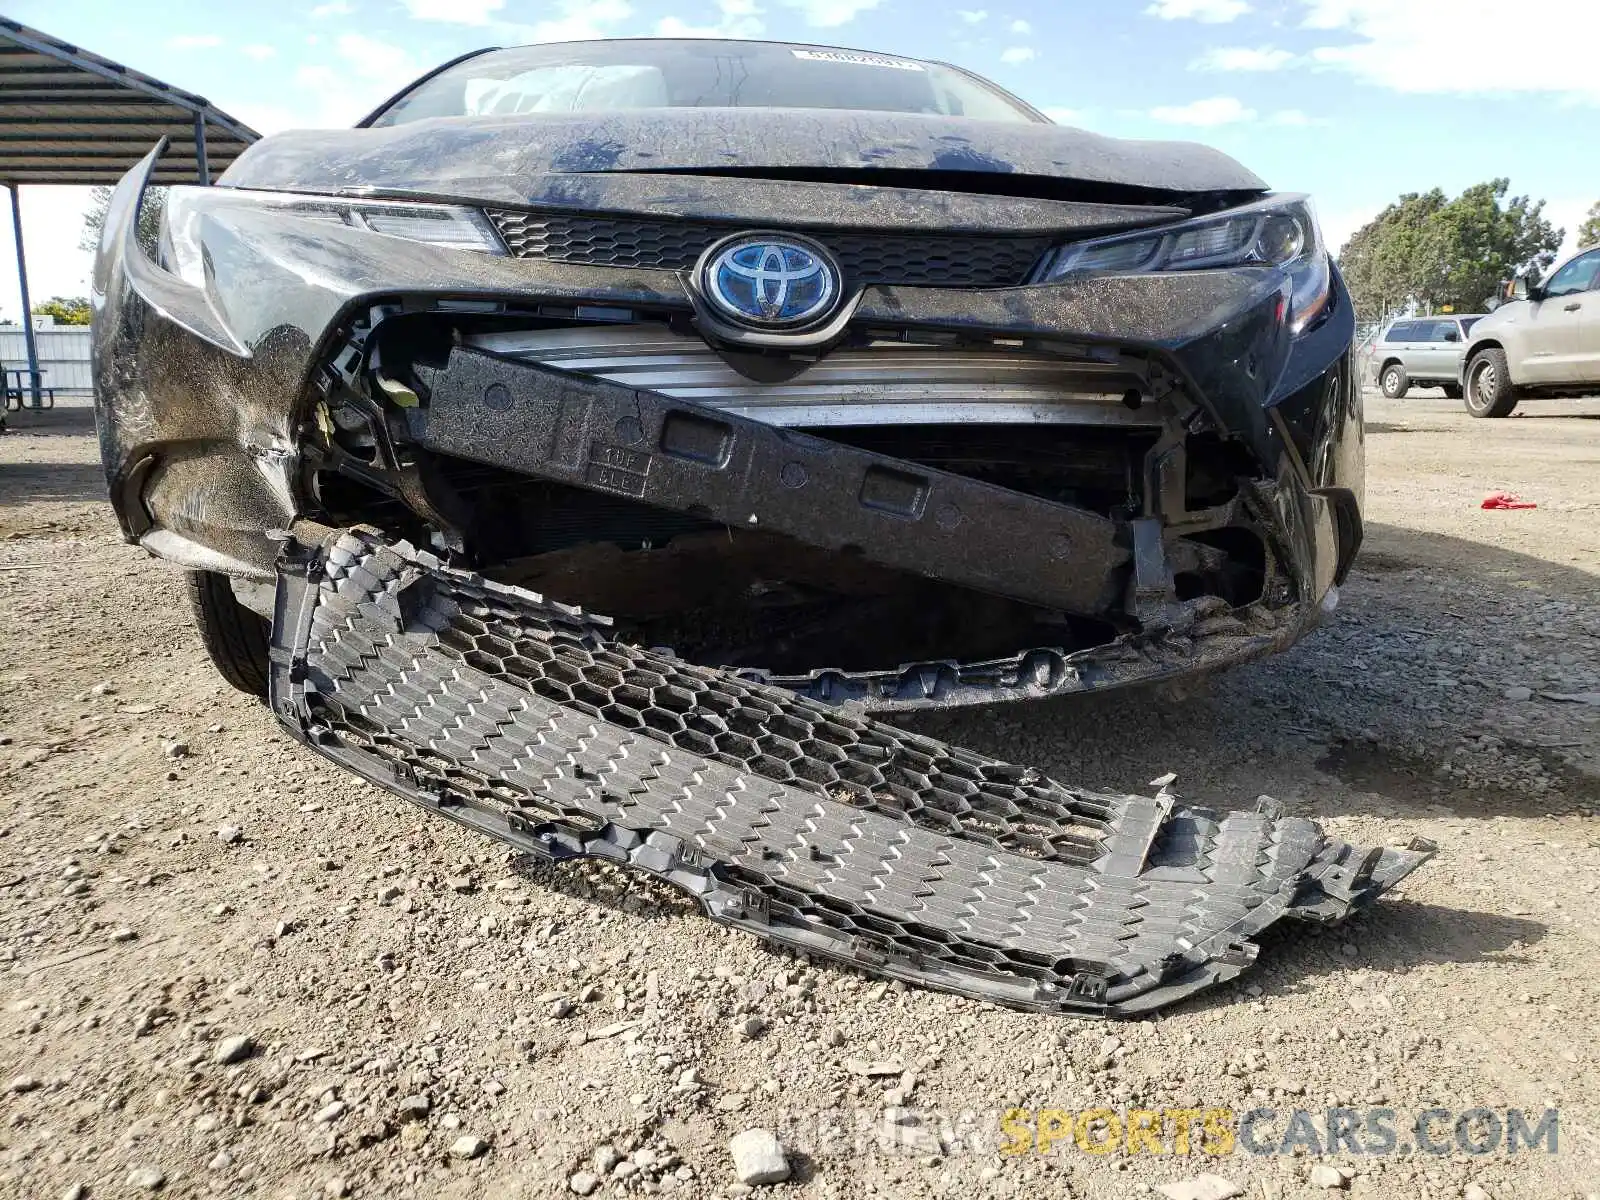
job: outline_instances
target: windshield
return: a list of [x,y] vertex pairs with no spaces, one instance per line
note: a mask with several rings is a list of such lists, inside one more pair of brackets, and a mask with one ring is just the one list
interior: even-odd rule
[[1039,122],[1040,117],[1002,91],[954,68],[892,56],[814,46],[706,40],[615,40],[533,46],[493,51],[471,57],[417,84],[372,120],[371,125],[388,126],[430,118],[548,113],[603,112],[637,109],[693,107],[817,108],[924,114],[1014,122]]
[[1464,334],[1469,333],[1473,327],[1482,317],[1473,316],[1473,317],[1462,318],[1460,323]]

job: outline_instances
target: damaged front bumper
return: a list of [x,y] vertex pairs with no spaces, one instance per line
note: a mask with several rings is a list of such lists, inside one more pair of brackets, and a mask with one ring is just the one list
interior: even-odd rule
[[[929,642],[853,660],[712,656],[641,627],[636,637],[830,703],[857,702],[875,711],[1041,697],[1194,675],[1290,645],[1330,607],[1360,540],[1361,417],[1348,359],[1351,307],[1336,277],[1328,319],[1297,338],[1284,328],[1282,274],[1265,268],[1067,280],[1045,286],[976,290],[867,286],[850,319],[864,357],[896,343],[959,362],[1003,355],[1018,369],[1088,379],[1111,399],[1075,405],[971,405],[975,420],[1017,421],[1009,447],[1038,434],[1113,431],[1128,474],[1121,495],[1091,503],[1010,477],[996,482],[834,426],[871,407],[849,399],[833,406],[697,399],[668,386],[633,387],[600,369],[503,346],[589,332],[622,316],[640,340],[693,319],[684,282],[671,272],[514,260],[414,243],[266,209],[225,208],[200,220],[205,278],[200,287],[152,262],[134,237],[143,176],[133,172],[113,196],[95,280],[98,415],[111,496],[128,536],[174,562],[264,584],[274,578],[274,532],[306,516],[336,524],[371,522],[449,553],[452,563],[501,574],[475,543],[493,535],[494,505],[459,502],[457,466],[488,467],[584,496],[669,510],[723,529],[730,544],[762,533],[906,580],[934,580],[957,591],[1047,616],[1027,633],[959,648]],[[351,480],[375,501],[367,511],[338,506],[328,497]],[[1246,584],[1217,586],[1206,572],[1248,558]],[[631,530],[630,558],[664,557],[643,535]],[[989,608],[947,619],[951,629],[984,627]],[[563,597],[629,618],[619,607],[576,593]],[[811,423],[798,432],[773,428],[777,413]],[[339,443],[354,428],[365,439],[359,451]],[[1054,633],[1083,619],[1091,635]]]
[[1160,797],[1110,796],[1063,787],[1028,767],[1008,765],[793,695],[617,641],[603,618],[442,565],[437,558],[367,531],[301,528],[280,562],[272,654],[272,706],[295,737],[380,786],[543,859],[603,858],[684,889],[711,918],[794,950],[859,966],[873,973],[1022,1008],[1110,1016],[1143,1014],[1241,973],[1255,958],[1254,936],[1281,917],[1334,921],[1371,901],[1427,858],[1432,847],[1364,850],[1326,836],[1313,822],[1261,812],[1221,814]]

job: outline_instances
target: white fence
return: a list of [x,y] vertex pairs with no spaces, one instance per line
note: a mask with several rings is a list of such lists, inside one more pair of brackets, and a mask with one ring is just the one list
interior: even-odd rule
[[[54,388],[57,395],[92,394],[92,378],[90,362],[90,329],[86,326],[56,326],[36,329],[35,334],[39,366],[44,373],[42,385]],[[25,369],[28,365],[25,335],[19,325],[0,327],[0,361],[6,371]]]

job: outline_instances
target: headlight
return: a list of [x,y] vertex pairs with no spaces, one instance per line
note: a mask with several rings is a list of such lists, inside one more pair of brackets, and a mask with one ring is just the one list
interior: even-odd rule
[[205,284],[203,253],[198,230],[200,216],[230,211],[267,210],[315,222],[341,225],[438,246],[504,255],[505,249],[482,212],[469,207],[418,202],[346,199],[218,187],[171,187],[163,215],[159,250],[161,266],[199,287]]
[[1254,265],[1279,267],[1288,273],[1285,315],[1294,334],[1303,331],[1327,306],[1330,284],[1330,267],[1310,201],[1305,196],[1284,196],[1171,226],[1068,244],[1047,261],[1036,282],[1103,274],[1132,274]]

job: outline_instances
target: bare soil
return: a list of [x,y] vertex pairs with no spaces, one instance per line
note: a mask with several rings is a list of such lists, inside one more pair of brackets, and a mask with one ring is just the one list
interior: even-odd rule
[[[1088,786],[1136,790],[1172,770],[1184,798],[1233,807],[1267,794],[1351,840],[1400,844],[1422,835],[1442,849],[1397,895],[1342,927],[1275,930],[1241,981],[1137,1024],[1040,1017],[898,987],[780,953],[700,919],[691,903],[599,866],[538,867],[348,777],[278,732],[269,711],[221,684],[192,634],[178,574],[118,540],[84,409],[13,418],[0,461],[0,1196],[545,1197],[597,1182],[595,1195],[739,1196],[728,1139],[753,1126],[783,1134],[794,1176],[757,1192],[797,1197],[1133,1197],[1209,1170],[1268,1200],[1331,1194],[1310,1180],[1317,1164],[1347,1168],[1343,1193],[1355,1197],[1575,1197],[1600,1192],[1600,1103],[1594,1018],[1600,1007],[1600,705],[1571,698],[1600,693],[1600,401],[1534,403],[1509,421],[1471,421],[1458,404],[1419,396],[1393,404],[1369,397],[1368,543],[1333,621],[1286,655],[1223,675],[1185,699],[1145,691],[921,719],[917,727]],[[1328,1107],[1430,1108],[1559,1109],[1559,1152],[1190,1157],[1085,1153],[1067,1141],[1047,1155],[1002,1156],[997,1116],[1005,1108]],[[1504,488],[1539,503],[1535,511],[1483,512],[1483,495]],[[939,1143],[934,1115],[966,1113],[968,1140]],[[238,1062],[217,1061],[235,1035],[250,1037]],[[868,1078],[862,1061],[904,1068]]]

